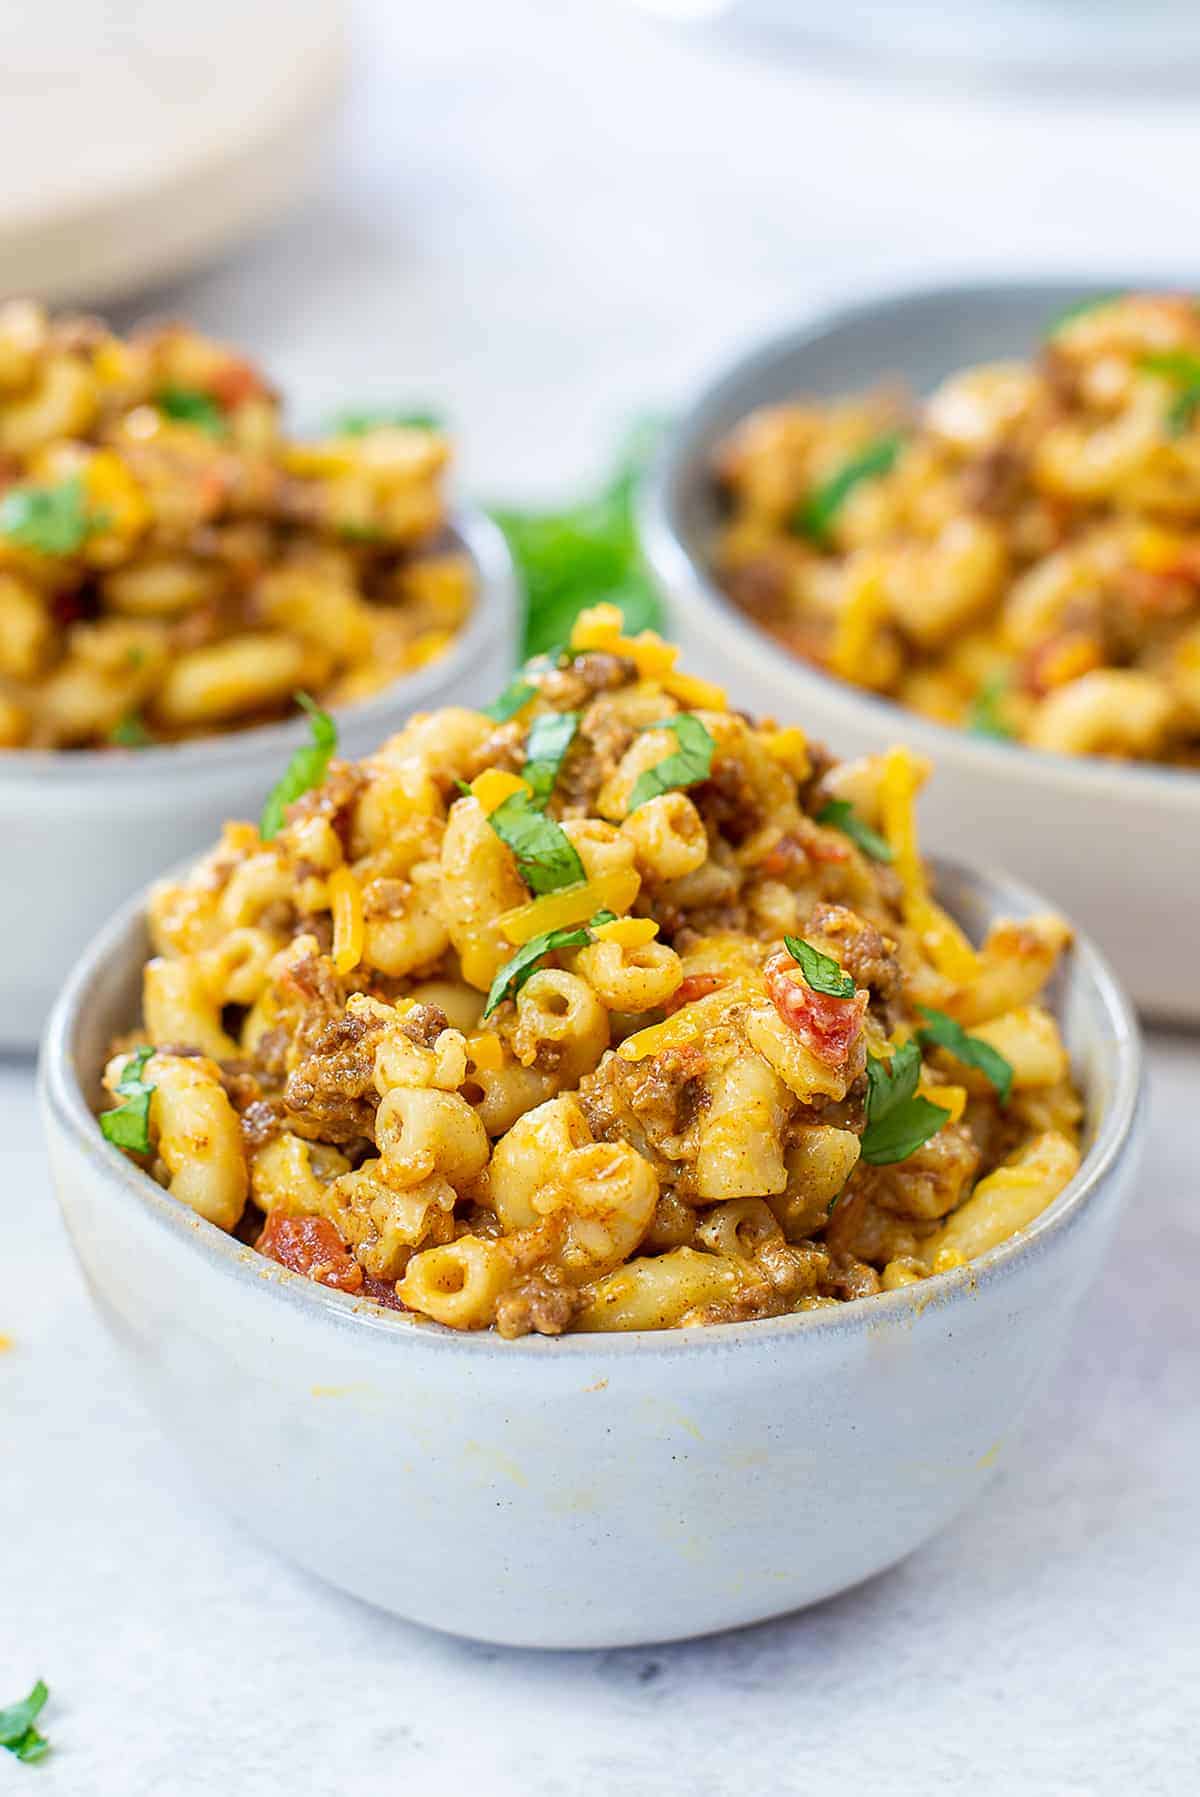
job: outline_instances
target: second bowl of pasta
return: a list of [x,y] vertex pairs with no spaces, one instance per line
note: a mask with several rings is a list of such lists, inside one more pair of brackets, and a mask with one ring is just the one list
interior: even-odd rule
[[788,703],[846,749],[879,751],[900,734],[940,766],[925,814],[931,845],[1026,874],[1096,934],[1147,1011],[1183,1021],[1200,1019],[1200,985],[1180,962],[1200,870],[1200,585],[1195,545],[1200,508],[1200,324],[1193,301],[1167,292],[1114,295],[1118,280],[943,288],[871,300],[759,347],[712,381],[675,428],[644,498],[642,537],[689,654],[706,672],[721,667],[750,704]]

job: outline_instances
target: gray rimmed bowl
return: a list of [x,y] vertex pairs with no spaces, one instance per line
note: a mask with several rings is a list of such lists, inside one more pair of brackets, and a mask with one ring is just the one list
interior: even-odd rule
[[[71,963],[95,931],[123,900],[171,863],[215,840],[226,818],[255,818],[293,751],[310,737],[306,718],[130,753],[0,751],[0,832],[8,845],[11,872],[0,889],[0,1051],[34,1048],[54,998]],[[357,705],[336,709],[342,753],[353,757],[368,753],[414,711],[448,704],[483,705],[505,684],[517,653],[519,609],[514,570],[501,532],[480,512],[465,509],[453,518],[454,535],[474,559],[478,584],[473,613],[446,656]]]
[[[1055,1001],[1089,1109],[1085,1161],[1076,1179],[1029,1229],[967,1267],[904,1290],[793,1317],[707,1329],[517,1340],[458,1334],[319,1287],[266,1260],[187,1210],[101,1138],[92,1114],[109,1038],[136,1019],[146,941],[142,898],[126,906],[75,966],[48,1025],[41,1065],[41,1100],[59,1201],[95,1302],[145,1396],[199,1484],[273,1548],[342,1589],[414,1621],[478,1639],[531,1647],[604,1647],[690,1637],[766,1618],[823,1599],[890,1566],[934,1534],[975,1497],[1009,1449],[1027,1403],[1055,1364],[1135,1174],[1139,1150],[1140,1047],[1136,1023],[1109,967],[1084,940],[1057,977]],[[938,892],[975,937],[995,915],[1024,916],[1045,907],[1023,887],[941,866]]]
[[929,846],[975,864],[1003,866],[1036,884],[1103,945],[1143,1011],[1166,1021],[1200,1023],[1200,967],[1192,950],[1200,879],[1200,771],[1059,756],[971,737],[830,676],[799,660],[754,626],[723,593],[710,572],[710,550],[720,513],[710,472],[712,452],[728,431],[756,407],[804,394],[831,397],[898,375],[920,394],[960,366],[1029,353],[1056,313],[1086,295],[1179,283],[1094,277],[947,287],[898,293],[844,309],[751,349],[709,382],[672,429],[641,495],[639,521],[644,553],[667,601],[685,664],[722,682],[737,702],[799,723],[843,756],[874,752],[905,741],[933,758],[937,772],[922,802],[923,831]]

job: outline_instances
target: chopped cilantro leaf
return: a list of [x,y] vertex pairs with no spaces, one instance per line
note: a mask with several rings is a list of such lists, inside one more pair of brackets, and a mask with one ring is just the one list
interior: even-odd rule
[[574,619],[583,608],[604,601],[616,604],[622,612],[627,633],[662,627],[663,613],[657,591],[642,565],[633,515],[635,492],[662,429],[659,421],[648,421],[635,430],[614,475],[600,493],[573,506],[553,511],[493,507],[492,515],[504,533],[525,593],[524,654],[530,656],[568,639]]
[[140,714],[135,710],[127,713],[109,732],[108,741],[115,746],[130,748],[140,748],[150,745],[153,740],[148,731]]
[[101,1131],[106,1140],[119,1148],[142,1154],[150,1152],[149,1115],[151,1097],[156,1087],[144,1080],[145,1067],[154,1054],[153,1046],[141,1045],[133,1052],[121,1075],[115,1091],[124,1099],[121,1104],[100,1114],[99,1121]]
[[518,673],[493,703],[483,708],[483,715],[501,723],[509,721],[536,693],[537,688],[525,678],[523,673]]
[[48,1753],[50,1744],[34,1725],[48,1698],[48,1687],[39,1678],[26,1698],[13,1705],[0,1709],[0,1747],[6,1749],[22,1762],[32,1763],[41,1759]]
[[999,674],[984,681],[972,700],[966,714],[965,725],[969,733],[999,741],[1011,741],[1016,734],[1002,715],[1001,703],[1010,687],[1007,675]]
[[1190,426],[1200,408],[1200,354],[1183,350],[1147,353],[1139,359],[1139,366],[1147,372],[1159,375],[1170,381],[1177,389],[1168,411],[1166,421],[1169,432],[1174,436],[1182,435]]
[[222,406],[212,394],[202,389],[178,385],[168,385],[157,393],[155,403],[164,416],[176,422],[188,424],[215,438],[226,436],[228,427]]
[[546,713],[534,720],[525,743],[526,761],[520,775],[532,789],[536,801],[544,806],[553,791],[560,768],[577,732],[581,713],[568,711]]
[[916,1094],[922,1068],[919,1044],[911,1039],[894,1052],[890,1068],[884,1060],[867,1053],[868,1090],[866,1127],[860,1141],[861,1158],[871,1165],[890,1165],[907,1159],[948,1121],[951,1113]]
[[916,1032],[916,1039],[923,1047],[936,1046],[942,1048],[963,1064],[974,1068],[986,1076],[995,1089],[1002,1104],[1006,1104],[1011,1094],[1014,1074],[1012,1064],[987,1041],[970,1035],[954,1020],[946,1014],[931,1007],[920,1005],[919,1009],[928,1022]]
[[330,760],[338,745],[338,733],[334,720],[305,693],[299,692],[294,697],[309,716],[312,742],[295,750],[279,781],[267,797],[260,821],[260,835],[264,841],[273,839],[283,826],[286,808],[306,792],[321,784],[325,777]]
[[77,551],[90,535],[106,527],[106,516],[89,510],[82,476],[75,475],[53,486],[28,485],[9,488],[0,501],[0,533],[21,546],[46,555],[69,555]]
[[838,830],[855,844],[868,858],[881,862],[892,862],[893,852],[886,839],[865,822],[858,814],[853,804],[846,799],[832,799],[816,815],[817,822]]
[[537,969],[546,956],[555,950],[586,946],[592,939],[591,931],[596,925],[613,920],[614,914],[608,910],[595,913],[589,924],[549,931],[535,937],[520,947],[511,959],[500,968],[489,990],[481,1020],[486,1020],[503,1000],[514,996]]
[[1047,330],[1047,335],[1051,337],[1080,317],[1107,306],[1124,297],[1120,291],[1113,291],[1082,298],[1065,307],[1052,317]]
[[547,815],[526,791],[514,792],[489,814],[488,823],[514,855],[521,877],[533,892],[538,895],[585,882],[586,874],[578,853],[562,827]]
[[650,799],[670,791],[689,787],[708,779],[711,770],[715,744],[710,733],[699,718],[689,712],[682,712],[650,728],[672,730],[679,746],[677,750],[652,767],[641,772],[634,781],[627,808],[633,812]]
[[827,996],[843,999],[853,998],[855,994],[855,983],[852,977],[843,970],[837,960],[816,949],[806,940],[785,934],[784,940],[788,951],[801,968],[805,981],[812,990]]
[[380,428],[400,428],[430,431],[443,430],[443,420],[435,413],[425,410],[412,411],[381,409],[348,412],[338,415],[332,422],[331,429],[334,434],[355,436],[363,435]]
[[892,433],[876,439],[841,467],[833,476],[810,491],[797,508],[792,521],[794,531],[823,546],[828,545],[832,523],[849,494],[865,480],[882,477],[892,469],[904,445],[904,437],[899,433]]

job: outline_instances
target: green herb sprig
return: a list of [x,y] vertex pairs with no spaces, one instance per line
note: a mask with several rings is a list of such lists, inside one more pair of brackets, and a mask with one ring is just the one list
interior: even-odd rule
[[150,1102],[156,1086],[144,1079],[145,1067],[155,1052],[153,1046],[141,1045],[131,1055],[117,1084],[116,1093],[122,1097],[122,1103],[100,1114],[99,1125],[104,1138],[118,1148],[141,1154],[149,1154],[151,1146],[149,1126]]
[[1200,409],[1200,355],[1182,350],[1147,353],[1139,358],[1139,365],[1144,371],[1164,377],[1177,389],[1167,413],[1166,421],[1168,430],[1172,436],[1180,436],[1189,429]]
[[330,423],[331,434],[354,436],[361,436],[380,428],[398,428],[429,431],[442,431],[445,421],[431,410],[376,409],[341,413]]
[[89,509],[82,476],[74,475],[54,486],[30,485],[9,488],[0,502],[0,534],[23,547],[47,555],[65,556],[75,553],[90,536],[108,527],[108,513]]
[[633,813],[650,799],[670,791],[686,788],[704,781],[710,776],[715,748],[714,740],[702,721],[692,713],[682,712],[659,722],[649,728],[670,730],[676,737],[678,749],[650,768],[642,771],[636,778],[629,797],[628,810]]
[[176,422],[188,424],[214,438],[222,438],[228,434],[228,422],[219,401],[210,393],[202,389],[179,385],[168,385],[159,391],[155,398],[155,403],[164,416]]
[[260,821],[260,835],[263,841],[272,840],[282,828],[287,807],[306,792],[321,784],[325,778],[330,761],[338,746],[338,732],[334,720],[305,693],[299,692],[293,696],[309,717],[312,741],[294,751],[282,775],[265,802]]
[[911,1039],[895,1051],[890,1067],[886,1061],[867,1053],[868,1094],[865,1131],[860,1139],[861,1159],[872,1165],[890,1165],[907,1159],[949,1120],[950,1112],[917,1095],[922,1065],[919,1044]]
[[600,924],[614,920],[615,914],[605,909],[595,914],[587,925],[563,928],[542,933],[523,945],[499,970],[489,990],[481,1020],[486,1020],[504,999],[514,996],[538,968],[548,954],[556,950],[583,947],[593,940],[592,931]]
[[153,740],[139,712],[134,710],[125,714],[109,732],[108,741],[115,746],[133,749],[149,746]]
[[576,849],[561,826],[548,816],[531,794],[523,790],[514,792],[489,814],[488,821],[494,832],[513,854],[521,877],[533,893],[540,895],[584,882],[587,875]]
[[552,794],[560,769],[578,730],[581,716],[579,712],[548,712],[534,720],[525,742],[526,760],[520,775],[532,789],[535,802],[544,806]]
[[792,529],[823,547],[830,543],[831,528],[839,511],[852,491],[866,480],[878,478],[890,472],[904,447],[904,436],[898,432],[878,437],[846,463],[831,477],[811,490],[800,503],[793,515]]
[[816,815],[815,821],[839,831],[855,844],[869,859],[889,864],[893,859],[893,851],[885,838],[865,822],[857,812],[852,802],[844,799],[835,799],[829,801]]
[[1063,308],[1052,317],[1047,327],[1047,336],[1052,337],[1079,318],[1109,305],[1125,297],[1121,291],[1105,292],[1080,299]]
[[785,934],[784,941],[789,953],[801,968],[805,981],[812,990],[827,996],[842,999],[853,999],[856,989],[853,977],[844,971],[838,961],[816,949],[806,940]]
[[525,594],[524,655],[529,656],[548,651],[568,638],[579,611],[604,600],[619,606],[627,632],[662,628],[663,610],[656,590],[642,564],[634,521],[634,495],[660,434],[661,424],[656,419],[637,426],[620,457],[615,473],[597,495],[562,509],[492,508],[492,515],[506,537]]
[[1011,741],[1016,734],[1005,719],[1000,708],[1003,700],[1010,688],[1007,675],[997,674],[984,681],[972,700],[966,714],[965,725],[968,733],[995,741]]
[[1007,1103],[1011,1095],[1014,1073],[1011,1063],[994,1047],[982,1039],[969,1034],[950,1016],[932,1007],[918,1006],[927,1023],[916,1031],[916,1039],[923,1048],[936,1047],[941,1048],[963,1064],[977,1070],[987,1078],[995,1089],[1002,1105]]
[[39,1678],[27,1697],[17,1703],[0,1710],[0,1746],[25,1763],[34,1763],[42,1759],[50,1750],[50,1744],[34,1725],[49,1696],[48,1686]]

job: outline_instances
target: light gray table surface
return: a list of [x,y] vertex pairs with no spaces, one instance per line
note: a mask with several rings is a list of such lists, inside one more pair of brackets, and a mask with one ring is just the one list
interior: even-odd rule
[[[1200,1338],[1197,1315],[1200,1041],[1158,1036],[1150,1046],[1150,1148],[1144,1176],[1068,1352],[978,1508],[897,1570],[808,1614],[689,1646],[552,1657],[465,1645],[398,1622],[313,1583],[262,1549],[191,1490],[124,1380],[92,1312],[49,1193],[28,1066],[0,1063],[0,1328],[13,1344],[0,1358],[0,1704],[45,1676],[55,1755],[35,1770],[0,1755],[0,1789],[85,1797],[337,1797],[347,1791],[735,1796],[766,1791],[1119,1797],[1199,1790]],[[361,12],[353,105],[320,191],[256,247],[146,303],[187,314],[264,355],[307,419],[342,404],[421,399],[446,407],[461,429],[463,484],[504,498],[563,490],[595,468],[631,413],[675,400],[716,355],[832,295],[945,272],[1177,266],[1193,225],[1196,109],[1147,97],[1109,109],[1080,96],[1022,96],[714,54],[703,36],[673,35],[610,3],[450,0],[425,10],[380,2]]]

